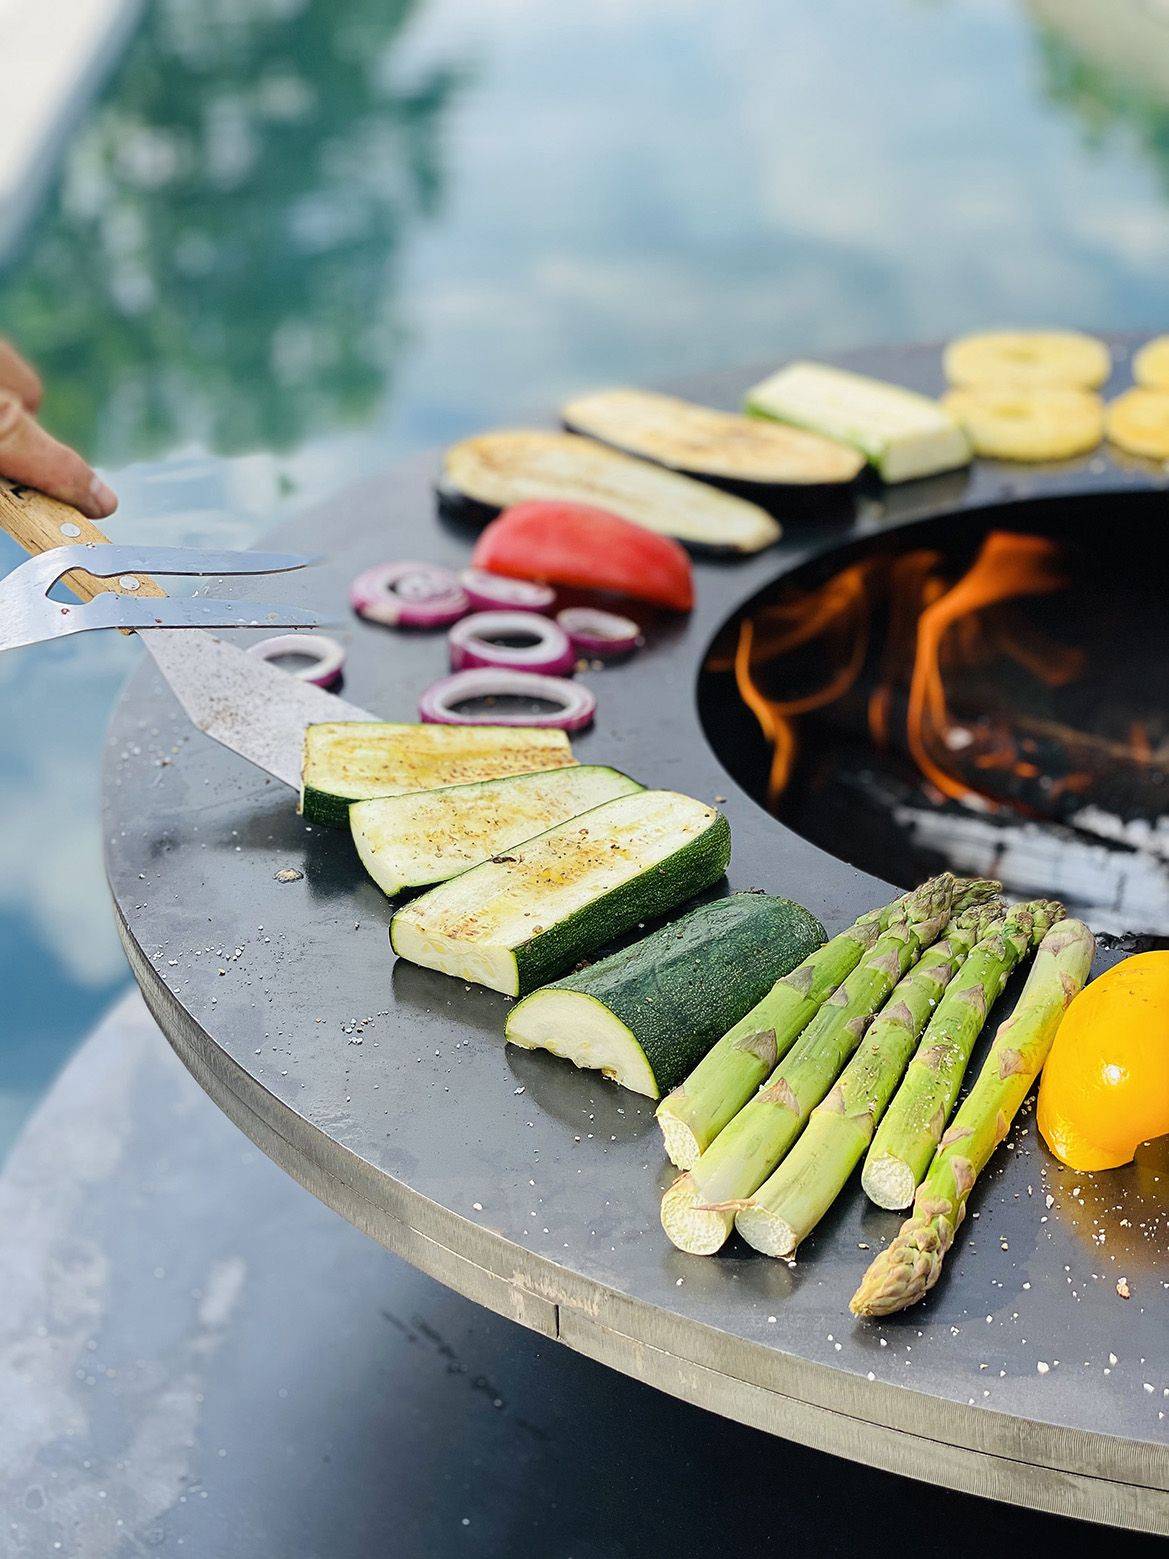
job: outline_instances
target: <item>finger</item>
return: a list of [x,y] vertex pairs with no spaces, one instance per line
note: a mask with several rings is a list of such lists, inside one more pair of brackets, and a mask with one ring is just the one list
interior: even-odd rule
[[42,387],[39,377],[32,368],[7,341],[0,339],[0,389],[14,392],[29,411],[35,412],[41,403]]
[[0,388],[0,474],[13,481],[31,486],[71,504],[92,520],[104,518],[113,512],[117,504],[116,496],[75,452],[53,438],[29,416],[17,395]]

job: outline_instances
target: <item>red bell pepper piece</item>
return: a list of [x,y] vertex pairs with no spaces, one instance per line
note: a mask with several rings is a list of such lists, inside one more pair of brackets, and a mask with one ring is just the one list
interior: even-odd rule
[[690,611],[694,598],[692,566],[688,555],[678,542],[601,509],[573,502],[536,500],[520,503],[504,511],[483,530],[472,556],[472,566],[503,575],[565,586],[612,591],[679,611]]

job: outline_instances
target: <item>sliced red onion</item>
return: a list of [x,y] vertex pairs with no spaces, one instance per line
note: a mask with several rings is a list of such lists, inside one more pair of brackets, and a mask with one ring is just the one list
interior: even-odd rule
[[549,586],[529,581],[510,578],[469,567],[460,574],[459,579],[469,598],[473,610],[511,610],[538,613],[548,612],[555,602],[555,591]]
[[451,571],[438,565],[407,561],[376,566],[365,571],[350,584],[350,601],[355,611],[364,618],[388,626],[427,628],[446,626],[456,621],[471,609],[470,600]]
[[[539,674],[557,676],[573,670],[576,657],[565,631],[552,620],[524,611],[492,611],[472,614],[454,625],[449,634],[451,668],[456,671],[478,667],[490,667],[529,671]],[[517,645],[494,642],[507,636],[534,641]]]
[[334,685],[340,678],[346,659],[346,651],[338,641],[326,635],[290,633],[271,637],[248,647],[248,653],[270,662],[289,655],[310,656],[311,664],[288,670],[289,675],[324,688]]
[[[441,679],[425,691],[419,702],[419,714],[423,722],[460,725],[497,725],[521,727],[554,727],[570,731],[582,729],[592,722],[596,707],[595,697],[587,688],[563,678],[496,668],[479,668],[461,671]],[[475,699],[488,699],[501,697],[527,698],[557,705],[556,709],[534,714],[506,711],[459,712],[457,705]]]
[[588,657],[595,656],[601,658],[622,656],[635,650],[642,642],[639,625],[631,619],[603,610],[585,607],[564,609],[557,614],[556,621],[568,636],[576,653]]

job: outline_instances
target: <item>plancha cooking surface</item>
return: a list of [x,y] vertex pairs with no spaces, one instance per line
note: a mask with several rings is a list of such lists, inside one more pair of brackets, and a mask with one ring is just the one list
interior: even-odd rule
[[[869,1207],[855,1182],[790,1265],[753,1254],[735,1237],[718,1259],[687,1257],[669,1244],[658,1223],[659,1196],[671,1178],[649,1102],[544,1054],[503,1047],[504,997],[392,959],[387,935],[392,906],[363,874],[348,834],[303,824],[292,792],[194,732],[145,662],[124,693],[108,737],[104,794],[107,867],[122,935],[138,981],[172,1045],[211,1096],[275,1161],[377,1240],[471,1297],[577,1349],[717,1411],[841,1454],[999,1498],[1144,1529],[1169,1531],[1169,1154],[1097,1178],[1061,1171],[1038,1139],[1030,1103],[980,1181],[941,1283],[926,1303],[882,1323],[853,1321],[847,1302],[868,1262],[898,1228],[899,1216]],[[873,484],[804,518],[778,508],[787,530],[778,547],[741,561],[695,560],[697,608],[689,618],[653,617],[640,655],[583,678],[599,698],[595,728],[573,739],[576,757],[722,806],[733,832],[730,890],[760,888],[800,900],[834,932],[891,890],[791,833],[739,789],[710,749],[699,724],[694,688],[708,643],[733,611],[784,572],[831,546],[953,511],[956,521],[1000,501],[1164,489],[1164,472],[1101,452],[1050,468],[991,465],[882,491]],[[429,454],[352,489],[280,531],[280,544],[330,551],[326,565],[267,587],[281,598],[343,611],[350,579],[368,565],[410,555],[463,567],[474,534],[436,519],[432,486],[439,458]],[[390,720],[414,720],[419,692],[446,670],[445,635],[397,633],[350,619],[344,696]],[[942,387],[939,350],[919,347],[854,355],[847,364],[933,393]],[[685,385],[681,392],[730,409],[766,366]],[[1129,341],[1116,341],[1117,384],[1126,383]]]

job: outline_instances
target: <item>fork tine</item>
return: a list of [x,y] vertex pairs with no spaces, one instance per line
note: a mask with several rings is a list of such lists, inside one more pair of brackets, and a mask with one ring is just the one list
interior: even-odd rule
[[[302,568],[321,560],[301,554],[276,552],[171,547],[147,545],[83,544],[54,549],[24,563],[7,578],[20,574],[41,576],[45,569],[57,569],[56,578],[79,567],[98,577],[109,578],[125,573],[147,573],[222,576],[283,572]],[[35,570],[30,568],[30,563],[40,565]]]

